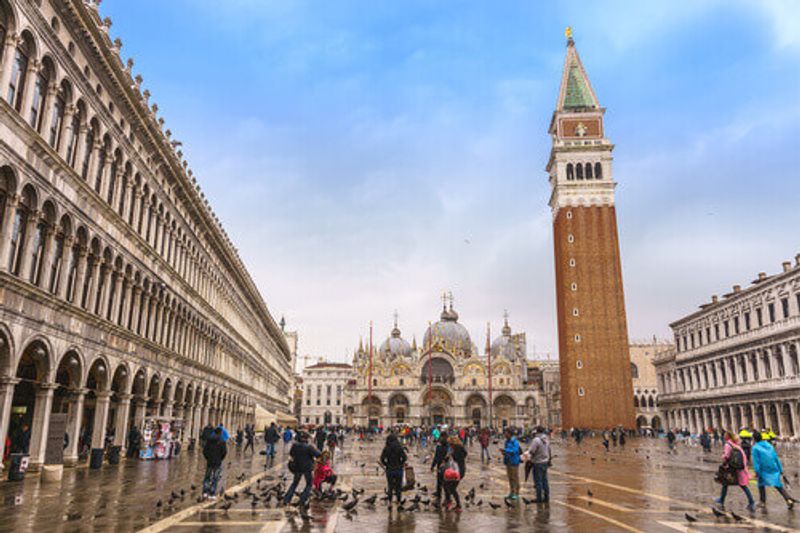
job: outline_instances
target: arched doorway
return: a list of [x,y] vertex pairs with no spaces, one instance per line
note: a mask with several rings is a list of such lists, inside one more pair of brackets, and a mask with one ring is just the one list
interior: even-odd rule
[[51,357],[48,347],[43,341],[35,340],[26,347],[17,365],[15,376],[18,381],[15,386],[11,406],[8,434],[11,453],[29,453],[31,464],[41,464],[44,459],[44,446],[47,436],[47,416],[40,416],[51,410],[54,386],[48,382],[51,362]]
[[389,404],[394,423],[399,424],[404,424],[407,418],[409,409],[409,402],[407,397],[403,394],[396,394],[390,398]]
[[87,391],[84,409],[84,427],[81,432],[81,451],[88,455],[90,449],[93,455],[102,454],[105,445],[110,399],[110,380],[108,364],[102,357],[97,357],[89,368],[85,386]]
[[423,394],[423,423],[428,426],[437,425],[445,425],[454,426],[454,420],[452,410],[452,397],[446,389],[440,388],[433,388],[430,392],[426,391]]
[[434,357],[429,361],[425,361],[420,374],[420,380],[421,384],[427,384],[431,382],[434,384],[453,385],[455,378],[453,367],[448,360],[441,357]]
[[381,418],[382,412],[382,407],[381,400],[374,396],[370,400],[369,396],[362,401],[362,408],[366,416],[367,422],[367,426],[371,428],[382,426]]
[[488,415],[487,410],[487,403],[481,394],[472,394],[467,398],[466,405],[466,411],[465,416],[472,422],[473,426],[478,427],[483,426]]
[[125,446],[125,439],[128,429],[128,425],[131,395],[128,393],[129,373],[127,366],[124,364],[119,364],[115,370],[111,383],[112,401],[109,417],[108,428],[113,438],[113,444],[116,446]]
[[494,417],[498,425],[503,428],[514,425],[516,402],[510,397],[506,395],[499,395],[494,402]]
[[648,427],[648,425],[647,418],[643,415],[641,415],[637,417],[636,421],[636,425],[637,429],[640,429]]
[[652,418],[650,425],[654,431],[658,431],[662,430],[662,423],[660,417],[657,415]]
[[74,464],[78,458],[78,449],[80,429],[80,424],[82,420],[85,391],[81,387],[83,376],[83,368],[81,356],[74,350],[70,350],[63,355],[56,371],[56,381],[57,387],[54,394],[53,413],[67,414],[65,433],[66,446],[63,459],[65,464]]

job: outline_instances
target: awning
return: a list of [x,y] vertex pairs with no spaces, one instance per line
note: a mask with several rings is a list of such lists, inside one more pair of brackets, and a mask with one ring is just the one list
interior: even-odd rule
[[256,429],[259,430],[263,429],[269,426],[271,423],[276,422],[276,417],[274,413],[256,404],[255,409],[255,420],[254,424]]
[[277,424],[284,427],[297,427],[297,420],[294,416],[287,414],[282,413],[278,412],[276,416],[277,418]]

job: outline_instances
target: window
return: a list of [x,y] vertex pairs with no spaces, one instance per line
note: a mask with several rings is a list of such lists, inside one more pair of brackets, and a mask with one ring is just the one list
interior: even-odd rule
[[782,310],[784,319],[789,317],[790,316],[789,305],[789,299],[787,298],[782,298],[781,301]]
[[733,318],[734,328],[734,332],[735,334],[739,334],[740,330],[739,323],[739,317],[737,316]]
[[631,375],[633,379],[638,379],[639,377],[639,373],[637,365],[632,362],[631,362],[630,366],[631,370]]
[[583,397],[585,395],[585,391],[583,387],[579,387],[578,390],[578,395],[579,397]]
[[568,163],[567,165],[566,172],[567,180],[571,181],[574,180],[574,168],[572,163]]
[[724,329],[724,333],[726,338],[728,338],[730,336],[730,332],[729,321],[727,320],[723,323]]
[[602,167],[601,163],[597,162],[596,164],[595,162],[595,179],[602,179]]
[[311,405],[311,401],[309,397],[306,401],[306,405],[309,406]]
[[593,168],[591,163],[587,163],[585,166],[586,179],[589,180],[593,179]]
[[573,214],[572,211],[567,211],[566,216],[567,219],[571,219],[573,218]]
[[756,312],[757,324],[759,327],[763,326],[763,316],[762,309],[757,307]]
[[56,94],[52,109],[52,113],[49,133],[48,138],[48,142],[50,146],[57,150],[59,148],[61,137],[61,133],[65,108],[65,94],[63,86]]
[[583,165],[581,164],[576,164],[576,179],[579,180],[583,180],[584,178],[583,169]]
[[748,331],[751,329],[751,316],[750,312],[745,312],[744,314],[745,330]]
[[569,234],[567,239],[569,243],[574,243],[574,236],[573,234]]
[[582,359],[581,361],[580,359],[576,361],[576,368],[578,369],[582,369],[583,367]]
[[572,313],[575,317],[579,316],[579,312],[578,308],[573,308]]
[[775,308],[774,303],[769,303],[768,306],[768,310],[770,323],[774,323],[776,321]]
[[477,380],[474,378],[472,378],[471,382],[473,386],[476,386],[477,384]]
[[373,386],[377,386],[378,385],[378,381],[377,379],[373,379]]
[[711,329],[712,328],[708,327],[706,329],[706,341],[707,343],[711,343],[712,342],[711,333]]
[[574,268],[576,265],[576,260],[573,258],[572,257],[569,261],[569,266]]
[[18,111],[20,111],[28,66],[28,44],[24,42],[16,48],[15,55],[12,66],[12,70],[6,99],[8,103]]
[[31,107],[29,111],[29,124],[38,131],[41,131],[42,119],[43,114],[42,112],[46,97],[49,85],[48,69],[44,66],[42,66],[36,76],[31,103]]
[[577,343],[581,342],[581,336],[578,334],[577,333],[574,337],[575,342]]
[[577,291],[577,283],[574,283],[574,281],[571,285],[571,290],[574,291],[572,292]]
[[399,385],[402,386],[404,385],[404,380],[405,379],[401,378],[399,380]]

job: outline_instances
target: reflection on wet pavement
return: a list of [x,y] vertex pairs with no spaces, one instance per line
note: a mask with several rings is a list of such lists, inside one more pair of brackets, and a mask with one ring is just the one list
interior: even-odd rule
[[[748,514],[742,493],[731,490],[724,516],[713,515],[710,502],[720,490],[713,480],[720,448],[707,455],[698,448],[681,447],[676,454],[668,454],[664,441],[635,440],[625,448],[604,452],[598,442],[586,441],[579,447],[556,440],[554,447],[554,465],[550,472],[551,502],[549,507],[521,500],[508,507],[502,499],[508,490],[504,468],[494,456],[492,465],[481,465],[477,446],[471,447],[466,476],[459,488],[462,499],[473,486],[477,490],[474,503],[466,505],[462,513],[439,511],[423,504],[417,512],[404,512],[381,505],[385,482],[376,465],[383,439],[371,443],[347,442],[334,467],[341,480],[339,487],[348,492],[354,487],[365,491],[353,513],[344,512],[341,501],[313,501],[310,507],[311,520],[303,520],[293,508],[276,508],[274,500],[266,504],[240,497],[226,510],[221,508],[223,502],[196,504],[190,485],[200,486],[204,464],[198,453],[167,462],[128,462],[118,467],[106,466],[98,472],[83,468],[66,471],[62,483],[42,483],[36,476],[21,483],[0,483],[5,504],[0,515],[0,523],[14,531],[85,531],[89,529],[127,531],[146,528],[150,531],[269,532],[312,531],[369,532],[444,531],[684,531],[749,530],[794,531],[800,528],[800,511],[789,511],[775,491],[768,492],[768,509]],[[274,468],[264,472],[263,457],[231,451],[225,485],[239,492],[259,473],[270,486],[288,472],[280,455]],[[409,501],[419,492],[426,502],[435,486],[428,459],[430,452],[412,446],[410,454],[420,485],[429,487],[428,494],[413,490],[406,493]],[[789,480],[798,479],[796,451],[780,449]],[[170,492],[184,488],[186,496],[167,509]],[[532,479],[523,484],[522,497],[533,499]],[[379,498],[374,506],[362,502],[374,493]],[[248,477],[244,483],[234,479],[243,473]],[[686,514],[697,520],[690,527]],[[163,506],[159,512],[155,505],[160,498]]]

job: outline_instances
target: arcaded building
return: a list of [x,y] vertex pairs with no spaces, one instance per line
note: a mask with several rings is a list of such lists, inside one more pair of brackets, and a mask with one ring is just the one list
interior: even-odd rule
[[102,448],[110,431],[115,444],[124,446],[127,429],[151,414],[182,420],[181,437],[196,436],[203,424],[222,422],[233,428],[252,420],[256,404],[273,412],[289,413],[291,354],[282,333],[203,193],[138,75],[132,73],[133,60],[123,61],[121,40],[110,38],[111,20],[99,16],[97,2],[80,0],[0,0],[0,317],[0,452],[8,435],[30,428],[30,458],[33,466],[44,462],[52,414],[65,412],[68,441],[64,462],[77,461],[79,436],[90,435],[92,449]]
[[450,307],[443,306],[439,320],[428,327],[423,336],[422,345],[418,347],[415,338],[410,344],[402,335],[397,322],[387,338],[370,352],[370,347],[360,344],[354,354],[352,378],[346,390],[346,422],[351,425],[388,427],[397,424],[421,425],[444,424],[455,426],[529,427],[538,424],[547,424],[550,419],[544,394],[542,373],[546,370],[539,369],[540,379],[529,379],[525,333],[514,333],[506,319],[502,330],[485,350],[479,351],[468,331],[460,322],[451,300]]
[[612,151],[614,146],[604,133],[604,113],[582,64],[569,29],[567,49],[558,99],[549,130],[552,140],[551,154],[546,168],[551,186],[550,204],[553,219],[561,391],[562,423],[564,427],[606,428],[613,426],[635,427],[628,335],[615,205],[615,184],[612,174]]
[[785,438],[800,438],[800,261],[799,254],[793,262],[784,262],[780,271],[772,275],[762,272],[745,288],[738,284],[721,297],[714,295],[694,312],[671,323],[677,350],[656,357],[660,407],[670,428],[686,428],[695,433],[704,428],[719,428],[737,430],[746,427],[759,429],[770,428]]

